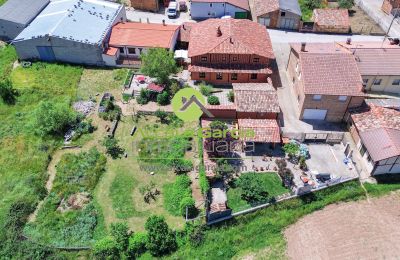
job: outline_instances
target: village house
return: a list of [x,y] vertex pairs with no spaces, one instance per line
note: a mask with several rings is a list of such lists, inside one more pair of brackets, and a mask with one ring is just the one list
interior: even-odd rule
[[332,43],[326,44],[304,44],[291,44],[291,49],[287,67],[289,78],[292,82],[297,98],[300,111],[300,119],[305,120],[325,120],[331,122],[341,122],[346,112],[349,108],[353,108],[361,106],[364,100],[364,96],[361,76],[358,70],[356,62],[352,54],[346,51]]
[[312,21],[314,22],[314,26],[313,31],[317,32],[332,33],[342,33],[346,34],[350,32],[350,25],[349,14],[347,9],[336,9],[327,8],[323,9],[314,9],[313,14]]
[[8,41],[14,39],[24,28],[28,26],[31,21],[45,8],[50,1],[48,0],[7,0],[0,8],[0,40]]
[[302,15],[298,0],[249,0],[250,9],[253,21],[261,24],[268,28],[277,28],[282,29],[297,30],[299,27]]
[[130,0],[131,6],[132,7],[139,10],[143,10],[147,11],[158,12],[160,9],[160,1],[158,0]]
[[225,85],[235,83],[247,83],[268,82],[268,77],[272,74],[271,65],[275,58],[273,53],[271,41],[267,30],[261,25],[248,20],[238,20],[230,18],[228,19],[209,19],[199,23],[192,27],[190,34],[189,47],[188,54],[191,59],[191,64],[189,68],[192,80],[209,82],[218,85]]
[[400,15],[400,0],[384,0],[382,4],[381,10],[382,9],[386,14],[399,15]]
[[41,60],[49,62],[63,62],[101,66],[105,65],[103,58],[103,52],[107,49],[108,39],[112,26],[117,23],[126,21],[126,16],[125,9],[122,5],[105,1],[93,0],[65,0],[63,1],[51,1],[41,13],[17,36],[13,42],[20,60]]
[[248,18],[250,10],[248,0],[191,0],[191,6],[190,10],[191,14],[191,18],[195,20],[203,20],[211,18],[219,18],[225,16],[229,16],[233,18],[240,19],[244,19]]
[[390,94],[400,94],[400,49],[399,42],[393,40],[391,41],[386,41],[382,44],[381,42],[353,42],[349,41],[345,43],[337,43],[341,46],[353,53],[363,80],[364,88],[367,92]]
[[399,103],[396,107],[384,106],[373,102],[366,106],[350,111],[349,126],[350,124],[350,132],[361,156],[365,167],[369,174],[376,175],[389,173],[390,174],[400,174],[400,118]]
[[106,53],[105,61],[108,66],[124,65],[128,66],[133,64],[137,64],[142,53],[146,53],[149,48],[163,48],[170,51],[173,51],[177,42],[179,31],[179,26],[175,25],[157,24],[128,22],[126,23],[119,23],[113,27],[111,33],[108,45],[110,45]]

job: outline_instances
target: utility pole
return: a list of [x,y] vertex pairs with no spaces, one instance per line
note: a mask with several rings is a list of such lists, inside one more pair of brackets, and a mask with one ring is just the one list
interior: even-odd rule
[[382,48],[387,36],[388,36],[392,26],[394,22],[394,21],[398,15],[398,14],[400,7],[400,3],[399,3],[396,9],[396,11],[393,18],[387,31],[384,37],[381,47]]

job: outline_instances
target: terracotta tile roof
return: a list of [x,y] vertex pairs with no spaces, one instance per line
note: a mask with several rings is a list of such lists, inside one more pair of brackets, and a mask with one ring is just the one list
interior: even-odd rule
[[[271,40],[267,31],[262,25],[243,19],[235,19],[229,18],[227,19],[209,19],[199,23],[191,29],[189,51],[189,57],[191,57],[210,53],[225,54],[253,54],[272,59],[274,59]],[[219,37],[218,33],[218,28],[221,33]]]
[[203,65],[190,65],[188,69],[189,69],[190,72],[213,72],[240,73],[249,73],[247,74],[253,73],[272,74],[272,70],[265,65],[259,65],[237,64],[205,64]]
[[161,93],[164,89],[166,87],[158,85],[154,83],[150,83],[147,87],[147,89],[148,89],[155,92],[160,93]]
[[363,142],[372,158],[376,162],[391,157],[400,155],[400,111],[393,109],[374,105],[370,105],[370,107],[365,107],[358,109],[353,109],[351,112],[351,117],[356,127]]
[[[304,91],[307,94],[336,95],[357,96],[364,96],[362,83],[362,79],[357,67],[357,63],[351,53],[345,52],[330,52],[325,49],[321,52],[315,52],[311,51],[303,52],[299,51],[300,60],[299,64],[301,73],[301,80],[303,81]],[[311,49],[309,45],[308,50]]]
[[176,31],[179,29],[179,26],[174,25],[152,24],[142,23],[128,22],[126,23],[119,23],[112,28],[109,44],[111,46],[128,46],[147,47],[151,47],[170,48]]
[[263,119],[238,119],[239,129],[244,131],[249,130],[254,130],[254,137],[243,137],[242,140],[245,141],[252,142],[275,143],[280,143],[281,140],[280,135],[280,129],[277,120]]
[[235,83],[237,84],[233,84],[233,88],[236,106],[238,112],[261,112],[279,113],[280,110],[277,93],[273,86],[267,83],[247,83],[239,84]]
[[336,9],[326,8],[324,9],[314,9],[313,16],[313,21],[319,26],[336,28],[337,27],[342,28],[346,28],[350,27],[349,15],[347,9]]
[[192,0],[190,1],[194,2],[215,3],[228,3],[234,6],[241,8],[245,10],[250,11],[248,0]]
[[257,18],[265,14],[279,10],[280,8],[279,0],[249,0],[249,3],[252,13],[253,20],[257,21]]
[[179,41],[185,42],[189,42],[190,36],[191,28],[196,25],[196,23],[190,22],[185,22],[180,26]]
[[104,51],[104,54],[111,56],[115,56],[116,52],[117,54],[118,48],[110,47],[108,48]]
[[362,75],[400,75],[400,47],[397,45],[391,45],[386,42],[382,46],[382,43],[373,43],[369,42],[363,43],[352,42],[351,45],[344,43],[339,43],[337,44],[352,51],[353,52],[357,62],[359,70]]

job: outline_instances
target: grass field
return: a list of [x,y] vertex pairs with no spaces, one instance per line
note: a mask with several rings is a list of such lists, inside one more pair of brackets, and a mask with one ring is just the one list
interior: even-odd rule
[[[170,127],[156,122],[156,117],[145,117],[140,119],[136,124],[131,117],[122,117],[116,132],[115,137],[120,141],[120,145],[124,148],[129,157],[113,160],[108,160],[107,167],[107,171],[99,184],[96,194],[96,199],[100,204],[104,212],[105,222],[108,227],[112,222],[126,221],[132,230],[137,231],[143,231],[145,222],[149,216],[153,214],[164,215],[169,225],[175,229],[183,227],[184,219],[180,216],[174,216],[168,212],[163,206],[164,196],[164,185],[173,183],[176,178],[176,174],[166,169],[160,168],[144,168],[149,165],[140,162],[137,149],[139,143],[143,137],[141,133],[144,130],[147,134],[150,132],[145,130],[145,125],[158,125],[157,129],[165,130]],[[140,188],[150,184],[152,181],[161,194],[156,196],[156,200],[151,200],[149,204],[144,201],[143,196],[140,192]],[[130,136],[130,131],[135,124],[139,130],[135,133],[134,137]],[[191,126],[186,124],[182,129]],[[154,175],[149,174],[154,170]]]
[[[261,173],[257,173],[257,177],[258,177],[260,181],[267,183],[269,197],[275,197],[287,193],[289,190],[282,186],[282,182],[278,176],[274,173],[267,173],[263,174]],[[242,192],[242,187],[233,187],[228,190],[227,194],[228,198],[228,206],[235,212],[246,209],[252,207],[249,203],[241,198]]]

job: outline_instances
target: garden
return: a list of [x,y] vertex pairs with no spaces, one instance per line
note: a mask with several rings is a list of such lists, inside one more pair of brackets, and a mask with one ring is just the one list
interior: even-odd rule
[[[327,0],[299,0],[300,7],[302,12],[302,20],[306,22],[307,22],[311,21],[314,9],[326,8],[330,7],[331,2],[329,4]],[[353,7],[354,5],[354,0],[338,0],[336,5],[334,6],[340,8],[349,9]]]

